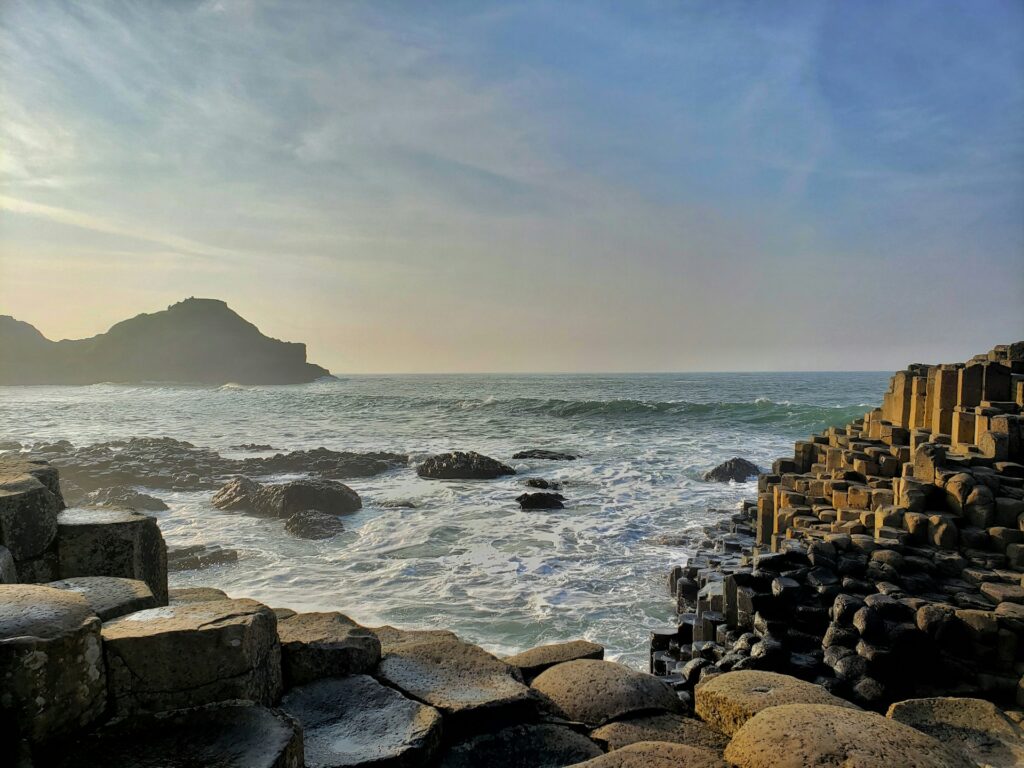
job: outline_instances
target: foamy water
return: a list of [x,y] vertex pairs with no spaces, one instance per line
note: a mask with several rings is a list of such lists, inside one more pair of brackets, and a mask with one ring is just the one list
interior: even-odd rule
[[[239,550],[239,563],[171,575],[171,587],[207,585],[299,610],[341,610],[367,625],[388,623],[411,628],[447,627],[497,653],[512,653],[538,644],[582,637],[605,645],[611,658],[645,666],[647,630],[668,623],[672,612],[664,588],[667,567],[686,558],[685,549],[656,544],[656,536],[696,528],[755,492],[754,484],[717,484],[700,481],[701,472],[737,454],[766,467],[774,457],[791,454],[793,440],[857,417],[880,399],[888,373],[819,373],[811,374],[694,374],[531,376],[362,376],[291,387],[190,387],[180,386],[0,387],[0,439],[32,441],[67,439],[77,445],[142,436],[170,436],[241,458],[229,445],[267,442],[282,451],[319,447],[351,451],[384,450],[408,453],[414,463],[440,450],[476,450],[512,464],[520,475],[491,481],[436,481],[417,478],[412,466],[367,479],[345,481],[362,496],[364,509],[345,519],[346,532],[328,541],[297,540],[284,532],[283,522],[220,512],[210,505],[210,493],[155,493],[171,507],[157,516],[168,544],[217,544]],[[529,475],[562,482],[566,510],[521,511],[515,501]],[[535,446],[583,454],[575,462],[512,461],[512,453]],[[414,510],[386,506],[395,501],[412,501]]]

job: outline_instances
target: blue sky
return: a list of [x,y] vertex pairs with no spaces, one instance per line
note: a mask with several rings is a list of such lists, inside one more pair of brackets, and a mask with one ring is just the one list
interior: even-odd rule
[[0,5],[0,311],[34,323],[52,338],[92,335],[127,315],[156,310],[188,295],[221,297],[272,336],[308,341],[311,358],[337,371],[885,369],[916,361],[956,360],[1024,335],[1024,3],[988,0],[925,2],[327,2],[10,2]]

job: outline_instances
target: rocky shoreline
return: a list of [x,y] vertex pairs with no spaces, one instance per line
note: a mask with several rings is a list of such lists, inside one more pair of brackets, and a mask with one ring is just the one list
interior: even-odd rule
[[[896,375],[883,408],[848,426],[813,437],[759,478],[759,499],[709,529],[694,556],[670,572],[669,586],[679,612],[678,625],[651,637],[651,675],[605,660],[602,646],[584,640],[544,646],[501,659],[449,632],[361,626],[340,612],[299,613],[209,588],[167,589],[167,569],[232,559],[229,550],[168,551],[154,518],[117,506],[158,503],[132,486],[217,490],[218,505],[247,514],[279,516],[311,537],[330,534],[360,504],[358,495],[333,478],[368,476],[409,462],[400,454],[348,454],[322,450],[233,459],[174,440],[137,440],[79,448],[59,443],[0,458],[0,732],[7,736],[1,749],[18,768],[109,766],[335,766],[548,767],[881,765],[922,766],[1018,765],[1024,762],[1024,641],[1024,508],[1020,410],[1024,399],[1024,345],[1012,345],[959,368],[915,366]],[[493,478],[516,471],[480,454],[453,452],[424,461],[417,472],[427,478]],[[536,493],[517,499],[525,509],[562,503],[559,493]],[[293,472],[310,479],[268,484],[248,478]],[[744,479],[751,467],[735,461],[714,477]],[[571,462],[576,455],[535,449],[523,452]],[[94,506],[66,509],[65,496]],[[952,425],[951,435],[926,425]]]

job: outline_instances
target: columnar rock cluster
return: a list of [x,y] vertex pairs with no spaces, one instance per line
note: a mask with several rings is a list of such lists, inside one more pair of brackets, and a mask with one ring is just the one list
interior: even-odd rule
[[751,669],[788,671],[873,709],[912,695],[969,695],[1024,708],[1024,341],[956,365],[913,365],[893,376],[881,406],[856,421],[797,442],[793,457],[780,459],[758,479],[758,498],[716,533],[718,552],[704,552],[672,571],[669,582],[680,612],[678,628],[654,635],[651,667],[686,688],[721,671]]

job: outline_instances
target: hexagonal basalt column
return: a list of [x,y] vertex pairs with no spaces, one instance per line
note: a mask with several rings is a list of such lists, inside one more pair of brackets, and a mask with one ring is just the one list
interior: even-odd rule
[[37,743],[65,735],[91,722],[104,711],[106,703],[106,679],[100,635],[101,623],[80,594],[33,584],[0,585],[0,718],[29,740]]
[[102,632],[111,699],[117,715],[148,711],[156,712],[237,699],[272,705],[282,693],[281,652],[276,629],[276,617],[271,609],[253,600],[228,600],[171,605],[133,613],[105,623]]
[[47,581],[53,578],[54,561],[52,547],[57,529],[57,515],[64,506],[57,479],[57,470],[46,463],[15,458],[0,459],[0,542],[10,553],[21,581]]
[[168,601],[166,547],[155,518],[125,510],[89,509],[68,509],[60,514],[57,520],[57,546],[59,579],[86,576],[109,576],[142,580],[147,584],[160,605],[166,605]]
[[51,582],[47,586],[71,591],[82,595],[91,609],[103,622],[131,613],[157,607],[157,602],[148,586],[140,580],[101,576],[73,577],[73,578]]

